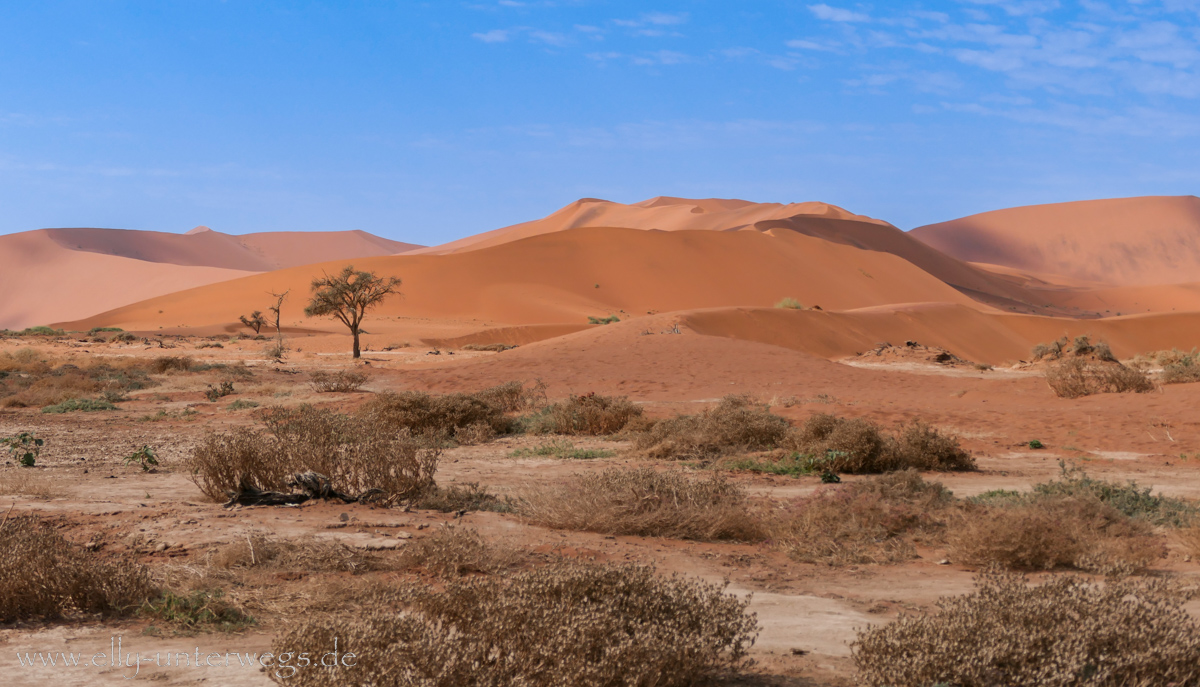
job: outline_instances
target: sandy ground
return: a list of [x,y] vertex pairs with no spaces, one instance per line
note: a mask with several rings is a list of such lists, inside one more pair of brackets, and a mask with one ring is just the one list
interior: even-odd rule
[[[601,535],[536,528],[509,514],[470,512],[464,515],[324,503],[288,508],[224,508],[203,498],[181,464],[206,431],[254,421],[250,413],[227,408],[237,398],[266,404],[312,402],[350,408],[367,394],[315,394],[297,372],[346,366],[345,354],[320,350],[320,337],[294,340],[297,351],[282,369],[264,363],[250,344],[198,350],[198,340],[177,342],[175,351],[143,346],[43,345],[54,356],[187,354],[215,360],[246,360],[255,374],[234,395],[209,404],[200,393],[209,379],[201,375],[168,376],[111,412],[46,415],[34,409],[0,410],[0,435],[33,430],[48,441],[37,468],[0,467],[0,486],[20,473],[48,485],[49,495],[0,494],[0,505],[18,514],[38,513],[61,525],[69,538],[107,552],[132,552],[151,566],[192,566],[210,547],[259,533],[302,539],[331,539],[373,551],[404,547],[445,523],[475,527],[489,539],[526,550],[598,560],[654,563],[660,571],[729,583],[729,591],[750,596],[762,630],[752,652],[757,665],[742,683],[765,685],[846,685],[854,679],[850,648],[856,629],[889,621],[901,612],[928,609],[939,597],[969,592],[976,571],[944,560],[944,551],[921,549],[919,559],[897,565],[835,568],[797,563],[766,546]],[[1176,385],[1151,394],[1098,396],[1070,401],[1055,398],[1036,373],[999,374],[960,368],[950,370],[904,362],[851,366],[764,344],[697,335],[633,337],[623,350],[583,333],[512,351],[431,356],[427,347],[368,354],[369,389],[476,389],[501,381],[542,379],[553,398],[586,391],[627,394],[654,416],[693,411],[729,392],[749,393],[774,404],[774,411],[796,421],[818,412],[867,417],[887,426],[916,417],[956,433],[979,460],[979,472],[928,476],[964,497],[993,489],[1021,489],[1059,474],[1061,459],[1083,466],[1092,476],[1134,481],[1172,495],[1200,499],[1200,424],[1195,415],[1200,385]],[[245,634],[147,635],[148,621],[39,623],[0,628],[0,668],[11,685],[124,685],[130,676],[167,685],[266,685],[266,673],[228,662],[225,652],[265,651],[290,616],[265,608],[258,626]],[[615,457],[586,460],[511,457],[513,451],[542,444],[545,438],[519,436],[447,451],[437,472],[439,484],[477,482],[500,494],[515,495],[579,472],[646,463],[627,442],[577,438],[576,447],[615,450]],[[110,653],[114,637],[121,637],[123,654],[222,654],[205,666],[113,665],[26,667],[17,657],[28,652]],[[817,478],[732,474],[753,494],[783,503],[820,488]],[[149,474],[121,459],[142,445],[154,446],[164,465]],[[1195,577],[1200,567],[1176,552],[1161,563],[1160,570]],[[280,589],[303,597],[306,580],[280,580]],[[1038,438],[1047,448],[1032,451],[1029,440]],[[148,420],[161,410],[167,419]]]

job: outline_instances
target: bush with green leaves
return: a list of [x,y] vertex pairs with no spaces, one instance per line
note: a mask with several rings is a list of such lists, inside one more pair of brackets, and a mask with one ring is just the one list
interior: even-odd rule
[[30,432],[21,432],[10,437],[0,438],[0,446],[4,446],[8,451],[11,458],[23,467],[34,467],[45,442],[35,434]]
[[143,445],[141,448],[124,458],[124,462],[128,465],[137,464],[145,473],[160,465],[154,449],[147,445]]

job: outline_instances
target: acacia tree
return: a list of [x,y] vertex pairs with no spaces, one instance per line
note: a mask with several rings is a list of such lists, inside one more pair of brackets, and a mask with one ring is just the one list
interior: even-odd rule
[[243,325],[252,329],[253,329],[256,335],[260,333],[261,328],[266,324],[266,320],[260,311],[256,310],[248,317],[244,315],[240,316],[240,320]]
[[348,265],[339,273],[332,276],[327,274],[312,281],[311,288],[313,292],[311,301],[304,311],[306,316],[313,317],[333,316],[347,326],[353,337],[353,358],[360,358],[360,336],[361,324],[367,310],[382,302],[388,296],[396,293],[402,280],[394,277],[380,278],[372,272],[354,270],[353,266]]

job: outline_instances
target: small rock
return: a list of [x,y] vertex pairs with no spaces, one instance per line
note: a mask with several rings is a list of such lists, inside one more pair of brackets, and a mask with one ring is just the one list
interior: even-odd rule
[[798,648],[792,648],[790,651],[791,654],[797,656],[802,656],[810,653],[806,650]]
[[347,522],[349,519],[349,515],[344,512],[339,515],[339,520],[342,522]]
[[169,546],[164,542],[159,542],[154,548],[154,552],[159,553],[165,551]]
[[942,559],[937,562],[938,565],[950,565],[950,561],[947,559]]

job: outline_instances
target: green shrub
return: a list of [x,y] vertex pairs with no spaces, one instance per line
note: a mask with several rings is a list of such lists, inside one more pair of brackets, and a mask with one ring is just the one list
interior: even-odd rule
[[90,412],[116,410],[117,408],[114,404],[105,400],[95,399],[70,399],[59,403],[41,408],[41,413],[52,414],[58,414],[70,412]]
[[782,299],[775,304],[775,308],[784,309],[804,310],[805,308],[803,304],[794,298],[788,297]]
[[588,319],[589,324],[604,325],[620,322],[619,317],[613,315],[606,317],[597,317],[589,316]]
[[509,457],[523,458],[528,457],[552,457],[564,459],[587,460],[591,459],[612,457],[616,455],[615,451],[604,449],[589,449],[577,448],[570,441],[555,441],[532,448],[520,448],[509,453]]

